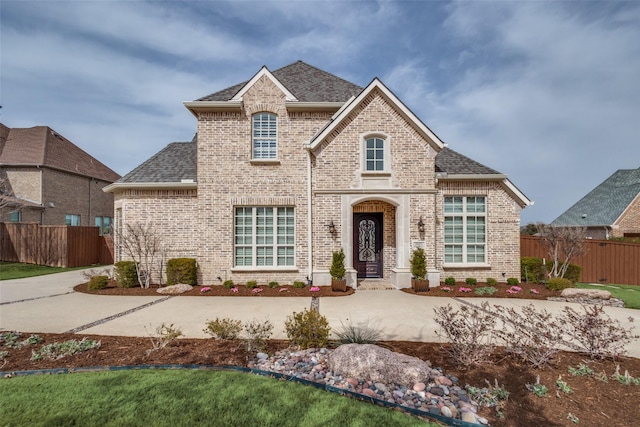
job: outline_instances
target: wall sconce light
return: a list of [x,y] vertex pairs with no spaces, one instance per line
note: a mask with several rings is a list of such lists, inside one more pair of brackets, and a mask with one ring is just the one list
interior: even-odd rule
[[328,224],[329,231],[332,236],[335,236],[337,232],[336,227],[333,221],[330,221],[329,226]]
[[425,224],[424,224],[422,216],[421,216],[417,224],[418,226],[418,230],[420,233],[424,233],[425,231]]

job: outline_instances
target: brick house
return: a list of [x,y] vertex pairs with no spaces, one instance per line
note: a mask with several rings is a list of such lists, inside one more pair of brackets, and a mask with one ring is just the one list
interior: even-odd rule
[[612,237],[640,237],[640,168],[627,170],[621,168],[596,187],[553,221],[550,225],[559,226],[585,227],[587,237],[595,239],[608,239]]
[[115,195],[116,228],[125,223],[151,222],[162,232],[169,257],[187,256],[197,258],[201,273],[201,283],[218,283],[223,280],[289,283],[309,277],[317,285],[330,285],[329,269],[333,250],[345,250],[349,285],[355,287],[359,278],[381,278],[399,288],[410,287],[409,259],[413,248],[422,247],[426,250],[430,281],[435,284],[445,277],[505,280],[519,275],[519,227],[521,210],[532,202],[503,175],[450,149],[377,78],[364,88],[299,61],[272,72],[264,67],[250,80],[184,104],[197,119],[197,134],[191,142],[173,143],[105,190]]
[[104,187],[120,179],[119,175],[46,125],[29,128],[10,128],[0,123],[0,180],[2,184],[3,207],[0,211],[0,222],[27,222],[45,225],[76,225],[109,227],[113,217],[113,195],[101,191]]

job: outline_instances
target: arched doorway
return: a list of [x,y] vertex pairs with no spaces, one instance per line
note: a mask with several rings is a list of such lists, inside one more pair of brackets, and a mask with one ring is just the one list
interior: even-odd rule
[[383,214],[381,213],[354,213],[353,258],[353,265],[357,272],[357,278],[379,278],[383,277],[384,258],[383,253]]

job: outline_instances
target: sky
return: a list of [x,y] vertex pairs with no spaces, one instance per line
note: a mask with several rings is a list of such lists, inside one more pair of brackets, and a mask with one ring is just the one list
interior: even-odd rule
[[0,0],[0,122],[11,128],[47,125],[123,176],[171,142],[191,140],[196,130],[196,119],[182,104],[250,79],[265,64],[271,71],[301,60],[364,87],[376,76],[451,148],[506,175],[535,204],[522,211],[521,223],[550,222],[617,170],[640,168],[640,2],[636,1],[252,1],[21,1]]

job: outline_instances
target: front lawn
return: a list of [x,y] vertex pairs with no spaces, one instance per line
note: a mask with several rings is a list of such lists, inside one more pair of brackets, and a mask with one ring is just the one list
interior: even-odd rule
[[595,289],[606,290],[610,292],[614,298],[617,298],[625,302],[625,308],[640,309],[640,286],[632,285],[625,285],[611,284],[603,285],[597,284],[577,283],[577,288],[588,289]]
[[405,414],[299,384],[242,373],[218,371],[145,371],[103,372],[21,377],[0,380],[0,395],[2,399],[0,414],[2,425],[149,426],[205,425],[228,426],[323,426],[327,425],[360,426],[382,425],[389,426],[437,426]]
[[68,271],[86,268],[86,267],[65,268],[61,267],[53,267],[31,264],[8,262],[0,262],[0,280],[5,280],[23,278],[44,275]]

